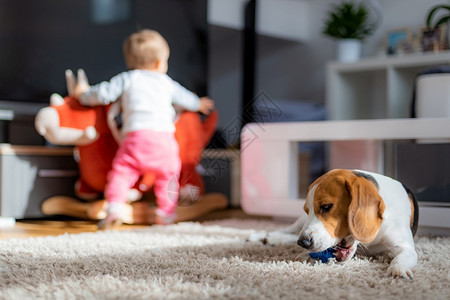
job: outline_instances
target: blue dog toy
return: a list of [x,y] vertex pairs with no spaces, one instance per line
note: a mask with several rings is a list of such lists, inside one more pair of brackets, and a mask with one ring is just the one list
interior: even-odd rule
[[323,262],[321,263],[327,263],[329,258],[333,258],[335,257],[334,252],[337,251],[332,248],[329,248],[321,252],[313,253],[311,251],[310,256],[310,257],[314,259],[319,259]]

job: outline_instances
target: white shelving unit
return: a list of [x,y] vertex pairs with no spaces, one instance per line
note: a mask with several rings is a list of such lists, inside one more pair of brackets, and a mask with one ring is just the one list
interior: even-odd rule
[[344,63],[332,62],[327,65],[326,102],[329,120],[374,119],[393,118],[406,118],[410,116],[411,106],[415,77],[421,72],[429,68],[444,65],[450,65],[450,50],[438,53],[430,53],[412,54],[400,56],[368,58],[354,63]]
[[[411,114],[413,93],[416,76],[425,70],[436,66],[450,65],[450,51],[444,51],[439,53],[422,53],[399,56],[369,58],[353,63],[344,63],[332,62],[327,65],[326,100],[327,111],[329,120],[342,120],[377,119],[380,123],[381,128],[393,119],[400,119],[412,122],[420,120],[408,119]],[[362,149],[359,153],[348,158],[348,153],[333,151],[340,148],[339,142],[332,142],[330,146],[330,168],[343,167],[353,164],[361,163],[372,167],[372,171],[380,172],[395,176],[393,143],[380,140],[358,140],[352,141],[351,149]],[[436,229],[443,228],[450,229],[450,224],[447,220],[450,215],[450,207],[446,205],[432,205],[425,203],[420,203],[421,211],[421,230],[426,232],[428,228],[433,228],[430,232],[438,233]],[[385,135],[388,136],[391,129],[386,129]],[[374,153],[371,158],[367,153]],[[350,167],[360,167],[354,165]],[[355,122],[354,126],[358,126]]]

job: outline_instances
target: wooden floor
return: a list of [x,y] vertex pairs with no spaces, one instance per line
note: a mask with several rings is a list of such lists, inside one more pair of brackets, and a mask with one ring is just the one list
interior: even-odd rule
[[[97,231],[96,222],[90,221],[80,220],[72,218],[45,218],[47,219],[17,220],[15,226],[11,228],[0,228],[0,239],[37,237],[42,236],[54,236],[66,233],[74,233],[93,232]],[[201,221],[222,219],[229,218],[264,218],[262,217],[246,215],[241,209],[226,209],[224,210],[214,211],[192,221]],[[122,225],[116,229],[119,230],[123,230],[133,228],[146,227],[143,225]]]

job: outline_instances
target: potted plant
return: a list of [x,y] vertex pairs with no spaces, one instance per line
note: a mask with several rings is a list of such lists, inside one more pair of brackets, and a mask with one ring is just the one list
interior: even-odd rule
[[[432,7],[429,12],[426,21],[427,28],[432,29],[434,29],[438,27],[443,24],[447,23],[450,19],[450,5],[437,5],[433,7]],[[434,24],[432,23],[434,15],[440,10],[446,10],[447,12],[448,13],[438,18]]]
[[325,22],[325,26],[322,33],[338,40],[338,60],[348,62],[358,60],[360,56],[362,41],[374,31],[376,25],[369,22],[369,12],[363,3],[356,4],[352,2],[341,2],[343,3],[333,5],[333,9],[328,13],[328,18]]
[[[436,5],[431,8],[427,16],[426,21],[426,28],[422,34],[422,47],[424,51],[437,51],[446,49],[447,47],[445,39],[446,28],[444,26],[449,22],[450,18],[450,5]],[[436,20],[434,20],[437,13],[443,10],[447,13],[439,16]]]

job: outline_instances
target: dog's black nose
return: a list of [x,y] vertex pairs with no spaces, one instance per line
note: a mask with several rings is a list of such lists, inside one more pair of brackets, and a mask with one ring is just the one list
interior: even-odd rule
[[298,239],[297,244],[302,247],[306,249],[308,249],[312,247],[313,246],[313,242],[312,238],[304,237],[302,237]]

